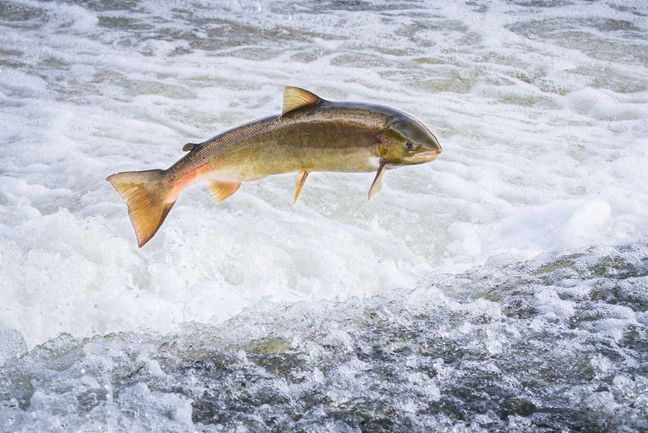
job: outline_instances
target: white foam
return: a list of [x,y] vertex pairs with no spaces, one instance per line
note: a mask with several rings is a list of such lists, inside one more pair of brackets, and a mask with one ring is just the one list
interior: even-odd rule
[[[644,65],[646,23],[638,15],[604,4],[586,8],[575,5],[540,8],[508,4],[485,6],[409,6],[396,14],[380,3],[383,12],[306,10],[255,3],[204,7],[146,2],[136,11],[100,11],[90,7],[18,1],[17,7],[38,12],[25,20],[0,23],[0,246],[0,297],[5,303],[0,325],[21,333],[30,347],[62,332],[82,335],[145,328],[166,332],[187,321],[218,323],[245,309],[261,309],[265,304],[362,296],[414,286],[433,272],[453,272],[486,263],[494,267],[545,253],[645,239],[648,214],[648,191],[645,187],[648,76]],[[142,250],[137,250],[125,206],[104,178],[112,172],[168,166],[181,156],[180,146],[279,110],[282,85],[302,85],[332,99],[358,100],[394,106],[413,114],[437,133],[446,152],[432,165],[392,170],[380,195],[367,203],[371,174],[315,174],[310,177],[298,206],[290,206],[295,176],[280,176],[245,185],[228,201],[217,206],[203,188],[192,188],[182,195],[156,238]],[[627,31],[605,30],[599,15],[629,23]],[[610,60],[610,45],[627,54],[616,62]]]

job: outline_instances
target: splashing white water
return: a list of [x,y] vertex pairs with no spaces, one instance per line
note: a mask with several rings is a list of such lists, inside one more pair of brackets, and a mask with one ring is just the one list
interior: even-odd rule
[[[531,258],[542,253],[645,238],[648,198],[644,183],[648,134],[645,20],[639,12],[610,3],[584,8],[574,4],[545,8],[511,4],[434,7],[413,4],[400,10],[376,3],[367,11],[313,4],[234,4],[217,8],[180,3],[173,8],[145,2],[127,11],[107,3],[93,6],[9,2],[3,8],[0,86],[2,93],[0,180],[1,297],[6,303],[1,325],[22,332],[31,346],[61,332],[83,335],[147,327],[166,332],[184,321],[218,322],[258,302],[326,299],[378,293],[412,285],[431,273],[460,271],[491,260],[498,264]],[[215,205],[203,189],[195,188],[184,193],[153,243],[138,251],[123,204],[103,178],[112,172],[168,166],[181,156],[181,144],[210,137],[218,131],[277,111],[283,84],[301,85],[332,99],[366,101],[391,105],[415,115],[438,134],[446,152],[435,164],[390,172],[384,192],[372,203],[364,199],[371,175],[315,174],[309,181],[299,206],[289,204],[295,176],[280,176],[247,185],[223,205]]]

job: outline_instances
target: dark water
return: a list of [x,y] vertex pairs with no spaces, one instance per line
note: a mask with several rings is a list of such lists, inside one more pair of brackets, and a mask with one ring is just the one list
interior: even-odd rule
[[589,250],[582,253],[505,267],[495,274],[480,268],[460,275],[440,277],[394,296],[377,296],[315,305],[269,306],[267,312],[244,313],[218,327],[188,323],[177,335],[122,333],[84,339],[61,335],[0,368],[1,423],[3,431],[31,430],[38,426],[49,431],[187,431],[316,432],[544,431],[618,432],[648,430],[648,246],[635,246]]

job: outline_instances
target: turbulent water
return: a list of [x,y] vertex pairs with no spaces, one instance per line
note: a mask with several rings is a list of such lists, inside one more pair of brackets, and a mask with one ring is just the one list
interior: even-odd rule
[[[481,2],[304,2],[96,1],[72,3],[0,0],[0,431],[337,432],[525,431],[646,432],[648,428],[648,10],[646,3],[557,1]],[[290,205],[297,176],[278,176],[247,184],[226,202],[217,205],[202,186],[184,192],[159,233],[145,248],[138,250],[124,204],[104,178],[112,172],[167,167],[180,157],[182,145],[279,110],[283,85],[302,86],[328,99],[373,102],[398,108],[418,118],[437,134],[445,152],[432,164],[389,171],[383,191],[369,203],[366,198],[372,174],[311,174],[297,206]]]

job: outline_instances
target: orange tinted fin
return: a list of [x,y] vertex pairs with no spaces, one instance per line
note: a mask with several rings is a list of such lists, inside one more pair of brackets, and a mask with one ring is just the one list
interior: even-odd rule
[[127,203],[130,218],[140,247],[147,243],[155,234],[163,222],[175,202],[165,203],[168,191],[164,170],[148,170],[146,171],[124,172],[111,175],[107,179]]
[[297,202],[304,184],[308,176],[309,172],[307,171],[301,171],[299,173],[293,204]]
[[386,162],[382,159],[378,169],[374,180],[369,191],[368,196],[369,200],[373,198],[380,191],[382,187],[385,170]]
[[209,187],[210,191],[216,200],[223,201],[232,195],[238,190],[240,186],[240,182],[235,182],[233,183],[227,182],[209,181]]
[[282,115],[301,108],[319,103],[322,99],[313,93],[297,87],[288,86],[284,88],[283,104]]

